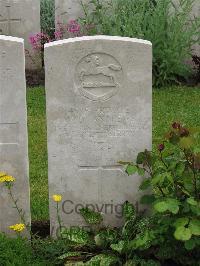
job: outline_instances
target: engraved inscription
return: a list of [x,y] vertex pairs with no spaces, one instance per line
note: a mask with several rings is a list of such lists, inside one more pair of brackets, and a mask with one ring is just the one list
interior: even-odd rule
[[19,129],[19,124],[17,123],[0,123],[0,145],[13,144],[18,144],[19,140],[18,141]]
[[149,125],[147,120],[141,121],[138,125],[138,119],[137,115],[133,116],[132,117],[133,109],[129,107],[122,107],[120,106],[116,107],[104,106],[98,107],[95,105],[79,109],[72,107],[65,111],[63,115],[63,120],[59,120],[54,123],[55,131],[58,132],[58,145],[61,144],[64,149],[70,149],[70,153],[82,170],[98,168],[98,167],[107,166],[111,168],[119,168],[116,164],[117,160],[123,156],[120,153],[124,145],[125,140],[130,145],[127,145],[127,149],[133,150],[132,141],[133,136],[137,136],[140,131],[142,135],[147,130]]
[[98,100],[102,101],[106,100],[110,98],[116,94],[122,82],[123,73],[122,71],[122,67],[116,59],[110,55],[102,53],[95,53],[87,56],[82,59],[78,64],[76,68],[76,84],[78,88],[82,95],[91,100],[98,101]]
[[2,17],[4,16],[1,14],[0,15],[0,34],[3,34],[12,35],[12,24],[17,23],[21,23],[21,19],[19,18],[11,18],[11,13],[10,8],[11,10],[11,6],[8,2],[5,6],[6,10],[6,17]]
[[111,165],[99,166],[95,165],[97,166],[79,166],[79,170],[84,171],[93,170],[100,171],[105,170],[109,171],[113,171],[115,170],[123,172],[123,166],[119,165]]

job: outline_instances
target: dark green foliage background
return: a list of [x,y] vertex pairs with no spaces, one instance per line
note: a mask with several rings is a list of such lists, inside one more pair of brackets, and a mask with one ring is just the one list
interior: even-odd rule
[[41,6],[41,30],[42,32],[47,34],[51,37],[54,37],[55,25],[55,5],[54,0],[41,0],[40,4]]

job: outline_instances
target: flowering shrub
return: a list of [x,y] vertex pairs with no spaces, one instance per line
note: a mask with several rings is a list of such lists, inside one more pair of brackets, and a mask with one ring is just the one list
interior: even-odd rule
[[[44,46],[45,44],[50,42],[59,40],[64,39],[67,34],[73,35],[71,36],[73,37],[80,36],[81,34],[81,25],[75,20],[70,20],[69,23],[66,24],[58,22],[57,25],[57,29],[53,32],[52,36],[47,33],[41,32],[34,34],[30,35],[29,38],[29,42],[35,54],[33,55],[36,56],[39,52],[42,56],[42,64],[44,67]],[[35,61],[29,53],[28,55],[30,56],[33,62]]]
[[70,20],[68,24],[65,25],[65,24],[58,22],[57,24],[57,28],[54,32],[54,37],[49,36],[47,33],[44,33],[42,32],[34,34],[29,37],[29,42],[34,50],[36,51],[40,51],[40,52],[44,50],[44,44],[54,41],[59,40],[64,38],[67,33],[72,33],[73,35],[73,37],[78,36],[81,34],[81,25],[75,20]]
[[[153,154],[147,151],[143,152],[138,155],[136,164],[132,163],[128,163],[126,170],[129,175],[143,172],[150,176],[144,180],[140,187],[141,190],[151,189],[154,193],[143,196],[141,200],[141,204],[148,204],[153,207],[154,216],[157,217],[156,227],[152,231],[153,235],[148,240],[154,245],[162,245],[161,249],[164,247],[171,251],[176,250],[175,245],[181,248],[185,248],[188,252],[199,248],[200,244],[200,131],[197,127],[189,129],[177,122],[173,122],[171,129],[166,135],[163,143],[158,145],[158,154]],[[187,259],[184,264],[187,265]],[[178,243],[174,240],[181,241]]]
[[[120,162],[126,169],[128,175],[138,174],[146,177],[140,186],[140,190],[145,191],[147,188],[149,193],[141,198],[141,204],[149,205],[152,211],[150,215],[142,215],[136,211],[133,205],[127,201],[124,205],[123,210],[124,224],[120,229],[112,228],[102,228],[98,230],[93,230],[93,225],[101,224],[103,218],[99,213],[98,215],[87,208],[80,211],[87,224],[91,225],[91,231],[80,228],[64,229],[62,233],[62,237],[71,243],[71,250],[59,258],[67,262],[78,261],[82,261],[89,260],[85,265],[105,265],[123,265],[160,265],[166,260],[171,260],[169,265],[174,265],[174,261],[180,265],[197,265],[200,261],[200,255],[198,251],[200,247],[200,130],[195,128],[189,129],[177,122],[174,122],[162,143],[158,145],[157,153],[153,153],[146,150],[138,154],[136,163],[128,162]],[[78,246],[79,252],[74,252]]]
[[165,86],[175,82],[178,82],[181,77],[184,80],[191,75],[191,68],[183,62],[191,59],[191,46],[200,41],[199,33],[200,29],[200,17],[191,17],[192,9],[195,0],[182,0],[176,1],[176,5],[174,5],[174,1],[168,0],[110,0],[108,1],[92,0],[87,4],[83,4],[83,9],[86,16],[81,20],[81,24],[86,25],[93,25],[89,32],[90,35],[104,34],[105,35],[129,37],[143,39],[151,41],[153,45],[153,71],[154,85],[158,87]]
[[29,38],[29,41],[33,49],[33,50],[38,51],[42,51],[44,47],[44,44],[50,42],[51,40],[49,36],[47,34],[43,33],[38,33],[33,35],[32,34]]

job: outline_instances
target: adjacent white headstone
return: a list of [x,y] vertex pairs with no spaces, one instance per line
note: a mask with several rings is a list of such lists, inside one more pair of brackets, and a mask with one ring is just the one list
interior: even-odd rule
[[[199,18],[200,16],[200,1],[198,0],[194,0],[192,7],[192,10],[189,18],[192,22],[195,18]],[[192,54],[195,55],[200,56],[200,44],[196,43],[196,44],[192,46]],[[179,0],[173,0],[174,5],[175,3],[176,8],[179,8],[181,3],[181,1]],[[199,36],[196,37],[199,38]]]
[[140,197],[138,187],[141,181],[141,177],[137,176],[128,177],[117,161],[134,161],[138,152],[151,148],[152,138],[152,50],[151,43],[143,40],[127,38],[102,36],[88,37],[76,38],[50,43],[45,46],[46,85],[47,101],[48,141],[49,175],[50,208],[51,228],[55,234],[56,220],[55,204],[52,200],[52,194],[63,194],[62,219],[65,226],[84,225],[84,221],[78,213],[80,208],[88,204],[92,208],[105,214],[105,224],[120,225],[121,221],[121,205],[127,200],[136,203]]
[[31,46],[29,42],[29,36],[36,33],[40,32],[40,0],[0,0],[0,34],[10,36],[19,37],[24,39],[25,43],[25,49],[27,50],[26,65],[27,68],[36,68],[41,62],[34,64],[32,60],[28,55],[28,51],[32,56],[32,51]]
[[[30,222],[30,209],[29,194],[28,159],[27,115],[26,106],[25,66],[24,61],[24,44],[22,39],[0,35],[0,40],[0,172],[6,172],[16,178],[16,182],[14,183],[13,190],[14,197],[18,200],[19,207],[22,208],[26,215],[27,222]],[[0,183],[0,231],[3,232],[12,233],[8,226],[21,222],[18,214],[12,202],[9,197],[7,189]]]
[[[84,12],[81,4],[81,0],[55,0],[55,19],[56,25],[58,22],[67,24],[70,20],[75,20],[84,15]],[[88,4],[89,2],[89,0],[83,0],[82,3],[84,4]]]
[[[196,0],[194,3],[193,8],[192,17],[191,15],[192,19],[195,18],[200,17],[200,1],[198,0]],[[200,43],[198,43],[193,46],[192,54],[199,56],[200,56]],[[199,36],[198,37],[199,39]]]

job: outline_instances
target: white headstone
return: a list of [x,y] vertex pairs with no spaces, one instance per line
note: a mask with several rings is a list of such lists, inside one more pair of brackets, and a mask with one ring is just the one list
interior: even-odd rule
[[[75,20],[84,15],[83,9],[81,5],[81,1],[79,0],[55,0],[55,19],[56,25],[58,22],[67,24],[70,20]],[[84,0],[82,1],[84,4],[88,4],[89,2],[89,0]]]
[[138,187],[142,178],[137,175],[128,178],[118,161],[122,160],[127,161],[135,161],[137,153],[146,149],[151,149],[152,137],[152,50],[151,43],[143,40],[127,38],[102,36],[76,38],[50,43],[45,46],[46,87],[47,99],[48,143],[50,205],[51,230],[55,230],[56,222],[55,203],[52,202],[52,194],[63,194],[62,219],[65,226],[84,225],[84,221],[77,212],[80,208],[88,204],[97,211],[105,213],[105,224],[120,225],[121,221],[121,204],[128,200],[134,203],[139,200],[140,194]]
[[[13,188],[13,193],[15,198],[18,199],[18,204],[20,208],[22,208],[26,215],[27,222],[30,222],[29,182],[28,171],[28,151],[27,122],[26,99],[25,73],[24,54],[24,44],[22,39],[0,35],[0,40],[0,172],[6,172],[16,178]],[[21,222],[17,210],[13,208],[14,204],[10,199],[7,189],[0,183],[0,231],[3,232],[12,233],[8,226]]]
[[[25,43],[25,48],[32,56],[32,50],[31,46],[29,42],[29,36],[36,33],[40,32],[40,0],[0,0],[0,34],[10,36],[16,37],[23,38]],[[26,61],[26,68],[36,68],[38,64],[33,64],[32,60],[27,54]],[[37,63],[40,65],[40,62]]]
[[[196,18],[198,17],[199,19],[200,15],[200,1],[198,0],[196,0],[194,3],[193,7],[192,18],[193,20],[194,16]],[[196,44],[193,47],[192,54],[199,56],[200,56],[200,42]],[[199,34],[200,36],[200,33]],[[199,39],[199,36],[198,37]]]
[[[198,0],[194,0],[192,7],[192,10],[189,18],[192,22],[195,18],[199,18],[200,16],[200,1]],[[195,55],[200,56],[200,44],[196,43],[196,44],[192,46],[192,54]],[[173,4],[174,3],[176,8],[179,8],[181,4],[181,1],[179,0],[173,0]],[[199,36],[196,37],[199,38]]]

